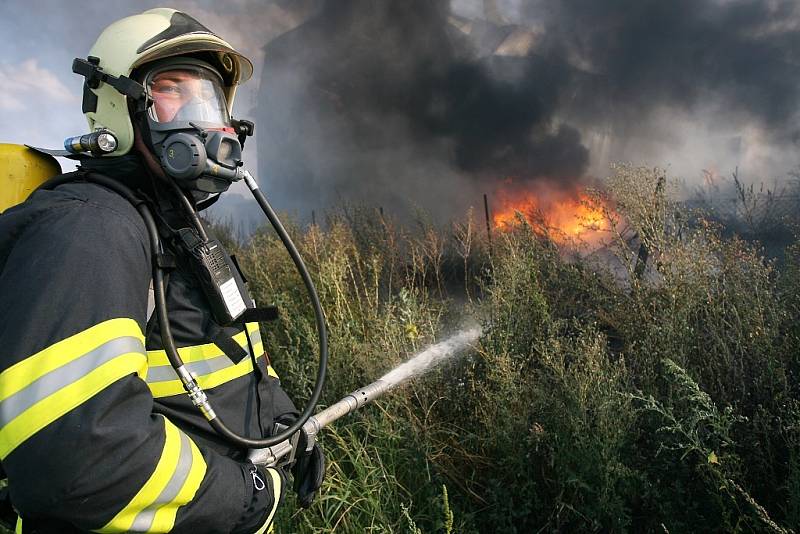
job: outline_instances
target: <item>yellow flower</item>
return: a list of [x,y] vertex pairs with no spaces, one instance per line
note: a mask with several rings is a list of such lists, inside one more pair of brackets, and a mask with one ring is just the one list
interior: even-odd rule
[[416,340],[419,336],[417,326],[412,323],[407,323],[405,326],[405,330],[406,336],[411,340]]

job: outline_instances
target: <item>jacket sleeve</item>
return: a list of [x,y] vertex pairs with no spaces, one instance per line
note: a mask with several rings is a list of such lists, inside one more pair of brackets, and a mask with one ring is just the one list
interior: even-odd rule
[[140,218],[131,205],[109,205],[84,198],[60,202],[27,227],[13,247],[0,274],[0,347],[0,459],[8,476],[12,502],[25,520],[40,518],[63,521],[83,530],[102,532],[254,532],[273,518],[282,492],[282,475],[274,470],[259,470],[199,446],[167,418],[153,413],[153,399],[144,381],[147,365],[143,334],[150,277],[149,241]]

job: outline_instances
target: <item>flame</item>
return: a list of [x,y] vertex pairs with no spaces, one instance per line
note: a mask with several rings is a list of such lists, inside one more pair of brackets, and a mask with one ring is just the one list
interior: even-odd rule
[[[608,234],[611,224],[608,216],[614,212],[599,199],[589,194],[582,188],[564,190],[541,184],[530,187],[510,189],[506,187],[500,189],[494,196],[494,213],[492,220],[495,227],[500,230],[507,230],[518,224],[517,211],[539,232],[546,233],[555,241],[562,244],[569,242],[584,242],[599,246]],[[507,180],[506,185],[513,183]]]

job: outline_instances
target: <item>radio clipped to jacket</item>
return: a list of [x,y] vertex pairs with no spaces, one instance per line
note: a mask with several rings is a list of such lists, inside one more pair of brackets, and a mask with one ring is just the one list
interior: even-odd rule
[[192,230],[185,228],[178,232],[186,249],[194,259],[192,263],[203,290],[208,299],[213,316],[219,325],[228,325],[240,317],[247,308],[230,266],[228,257],[221,243],[214,238],[202,239]]

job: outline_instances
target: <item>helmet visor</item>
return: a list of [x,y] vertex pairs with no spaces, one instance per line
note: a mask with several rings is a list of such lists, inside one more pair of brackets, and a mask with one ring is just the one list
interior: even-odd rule
[[175,121],[211,123],[222,126],[230,126],[221,77],[211,70],[200,66],[188,65],[184,66],[178,65],[167,68],[155,70],[147,75],[145,84],[152,103],[149,109],[150,116],[156,123],[166,123]]

